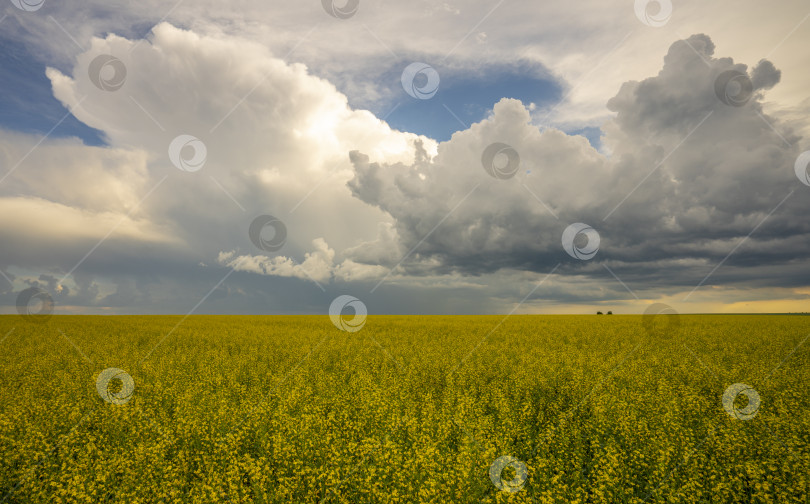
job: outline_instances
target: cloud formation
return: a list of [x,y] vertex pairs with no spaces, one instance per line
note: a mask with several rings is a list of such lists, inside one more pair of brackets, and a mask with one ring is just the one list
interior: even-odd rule
[[[550,128],[540,131],[530,123],[530,112],[520,101],[503,100],[495,106],[492,116],[440,145],[434,159],[420,153],[413,164],[372,162],[359,151],[352,154],[355,176],[348,184],[355,196],[392,216],[401,251],[419,246],[404,267],[412,275],[449,272],[477,275],[507,268],[543,273],[562,260],[566,269],[594,269],[600,261],[611,264],[633,281],[654,273],[659,287],[695,285],[744,238],[748,242],[728,264],[778,268],[784,272],[773,279],[774,285],[783,285],[797,258],[796,251],[808,247],[807,198],[792,193],[803,190],[792,170],[800,139],[792,125],[766,114],[762,109],[763,92],[777,84],[781,73],[766,59],[750,68],[729,58],[715,58],[713,41],[707,35],[696,35],[672,45],[657,76],[625,83],[607,105],[617,115],[602,128],[609,157],[596,152],[584,139]],[[586,222],[599,231],[603,248],[592,262],[567,264],[560,248],[562,229],[574,222]],[[482,169],[481,154],[493,142],[503,142],[519,153],[521,166],[513,179],[495,180]],[[751,94],[742,106],[728,105],[717,95],[715,85],[722,73],[735,70],[752,84]],[[370,263],[391,264],[391,256],[363,257]],[[758,274],[752,268],[735,279],[742,282]],[[767,216],[769,224],[746,238]],[[443,219],[440,232],[430,233],[431,228]],[[791,281],[807,283],[805,275]]]
[[[94,39],[69,70],[47,69],[55,95],[80,121],[104,133],[108,147],[87,147],[74,140],[45,141],[12,132],[0,133],[0,160],[12,173],[0,186],[0,210],[15,217],[0,220],[3,304],[10,306],[21,285],[41,285],[58,294],[57,304],[148,311],[155,307],[182,312],[210,293],[214,311],[309,311],[324,303],[334,291],[352,289],[371,293],[383,281],[397,285],[413,299],[406,303],[389,292],[378,291],[378,311],[406,311],[427,305],[438,311],[463,311],[443,293],[451,291],[478,311],[498,311],[528,293],[522,282],[536,282],[558,267],[546,288],[535,295],[561,304],[626,298],[628,293],[604,272],[605,265],[642,295],[661,296],[693,287],[722,260],[711,282],[769,288],[807,285],[806,266],[798,251],[808,249],[807,195],[792,169],[802,141],[796,120],[764,112],[764,93],[780,83],[780,71],[766,59],[750,67],[714,55],[715,46],[705,34],[673,43],[657,76],[625,83],[606,104],[614,116],[603,125],[602,153],[585,139],[550,127],[538,129],[531,106],[512,99],[500,100],[487,118],[441,142],[393,129],[368,111],[354,109],[331,82],[313,75],[304,65],[287,63],[260,43],[220,33],[202,34],[163,23],[154,28],[146,42],[115,35]],[[593,260],[578,261],[566,255],[560,243],[563,230],[573,222],[586,222],[600,233],[601,247]],[[247,235],[253,218],[268,213],[284,221],[289,235],[283,248],[273,254],[258,250]],[[179,135],[191,135],[205,145],[205,165],[197,172],[175,168],[168,150]],[[741,107],[725,104],[716,91],[717,77],[731,70],[748,77],[752,93]],[[521,163],[498,179],[481,164],[484,151],[495,142],[513,148]],[[105,74],[113,88],[101,86],[93,62],[106,55],[115,57],[127,71],[124,80]],[[502,149],[491,161],[501,167],[510,161]],[[236,272],[225,284],[217,284],[230,269]]]
[[[291,231],[283,252],[310,267],[327,250],[318,248],[324,239],[341,248],[355,246],[373,235],[383,215],[353,199],[345,184],[352,176],[347,152],[360,147],[379,159],[411,159],[414,142],[435,147],[435,141],[394,130],[368,112],[349,109],[346,98],[327,82],[309,74],[302,64],[286,64],[257,43],[230,37],[203,37],[164,23],[154,29],[148,42],[138,42],[114,35],[92,41],[92,48],[79,56],[71,74],[48,68],[55,96],[83,122],[103,132],[110,145],[104,148],[87,147],[74,140],[46,141],[40,146],[34,137],[8,132],[3,135],[3,165],[14,170],[0,186],[0,204],[9,217],[0,221],[0,233],[11,238],[2,241],[3,270],[71,272],[81,262],[79,271],[111,278],[120,286],[142,269],[155,273],[184,264],[216,264],[219,253],[229,250],[256,251],[246,232],[254,216],[270,212],[279,215]],[[202,142],[207,153],[203,169],[193,172],[177,170],[168,150],[173,140],[181,135],[192,135]],[[114,90],[100,88],[88,68],[102,55],[114,55],[126,69],[126,80]],[[285,257],[267,271],[291,277],[281,265],[293,262]],[[175,271],[181,284],[193,268],[186,266]],[[90,250],[94,251],[86,261],[81,257]]]

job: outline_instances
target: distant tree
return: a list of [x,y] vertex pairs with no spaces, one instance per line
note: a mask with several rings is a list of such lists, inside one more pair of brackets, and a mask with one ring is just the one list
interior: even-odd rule
[[597,311],[597,315],[602,315],[603,313],[601,311]]
[[612,311],[608,311],[607,314],[608,315],[612,315],[613,314]]

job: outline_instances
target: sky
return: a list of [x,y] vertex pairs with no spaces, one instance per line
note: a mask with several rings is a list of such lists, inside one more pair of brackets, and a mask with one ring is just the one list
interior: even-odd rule
[[810,33],[810,3],[793,0],[778,3],[631,0],[608,2],[457,1],[217,2],[210,0],[163,2],[8,0],[0,10],[0,313],[45,309],[71,314],[223,313],[228,314],[325,314],[334,299],[347,295],[361,300],[370,314],[642,313],[654,303],[666,303],[679,313],[807,312],[810,298],[810,137],[810,71],[806,57]]

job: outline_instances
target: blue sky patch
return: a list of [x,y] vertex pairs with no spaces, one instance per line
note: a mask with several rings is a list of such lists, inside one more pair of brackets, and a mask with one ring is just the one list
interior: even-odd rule
[[602,146],[601,139],[602,131],[600,127],[594,127],[586,127],[579,129],[575,130],[565,131],[568,135],[580,135],[585,137],[589,142],[594,149],[600,150]]
[[[26,133],[45,135],[69,112],[53,95],[51,83],[45,74],[46,65],[32,56],[24,45],[8,38],[0,38],[0,128]],[[71,114],[61,122],[51,134],[52,138],[69,137],[78,137],[87,145],[104,145],[101,132],[89,127],[77,119]]]
[[[395,67],[396,71],[385,75],[397,89],[395,100],[373,111],[379,118],[388,114],[395,105],[400,104],[386,119],[392,128],[424,135],[439,141],[449,140],[453,133],[468,128],[470,124],[480,121],[487,116],[495,104],[503,98],[515,98],[527,105],[534,102],[538,107],[558,101],[561,96],[562,88],[543,68],[536,65],[491,65],[473,71],[444,68],[439,65],[432,66],[441,78],[438,89],[432,97],[426,99],[410,96],[403,88],[401,80],[402,69],[408,66],[406,62]],[[428,78],[424,74],[416,76],[417,97],[419,88],[423,88],[429,95]]]

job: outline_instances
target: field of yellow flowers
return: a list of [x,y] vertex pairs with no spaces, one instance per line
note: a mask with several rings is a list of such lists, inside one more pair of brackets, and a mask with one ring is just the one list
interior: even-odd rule
[[360,332],[339,331],[326,316],[129,316],[114,317],[56,316],[41,324],[0,316],[0,501],[10,503],[319,503],[412,502],[435,503],[511,502],[518,503],[763,503],[810,502],[810,349],[810,316],[682,316],[676,331],[651,329],[638,315],[577,316],[370,316]]

